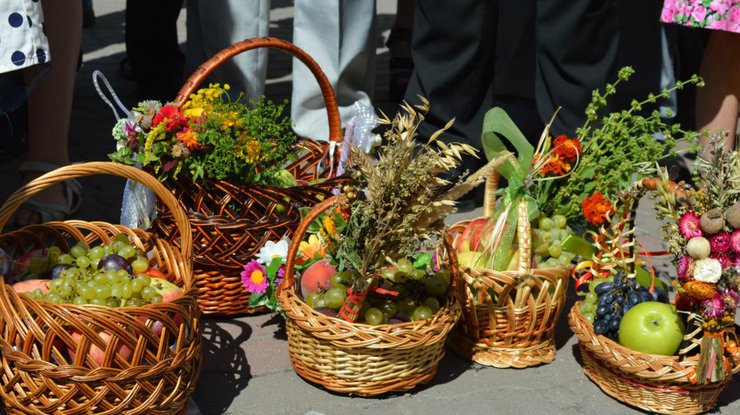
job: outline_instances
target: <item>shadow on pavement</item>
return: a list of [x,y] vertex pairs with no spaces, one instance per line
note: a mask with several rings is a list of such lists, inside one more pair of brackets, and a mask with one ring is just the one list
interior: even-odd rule
[[193,399],[197,402],[204,415],[213,415],[222,414],[228,411],[233,401],[247,386],[252,376],[245,352],[241,345],[252,335],[252,330],[248,323],[232,319],[209,319],[203,321],[203,367]]

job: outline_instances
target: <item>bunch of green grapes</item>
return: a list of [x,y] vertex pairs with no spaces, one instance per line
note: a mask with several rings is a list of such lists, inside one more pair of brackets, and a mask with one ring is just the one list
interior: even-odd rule
[[101,305],[111,307],[119,307],[162,303],[163,298],[151,284],[151,277],[145,273],[149,268],[149,262],[141,250],[132,246],[125,234],[118,234],[111,243],[90,248],[81,242],[71,248],[69,253],[59,255],[57,264],[52,271],[52,279],[47,294],[39,288],[30,293],[32,297],[45,299],[56,303],[87,304]]
[[569,265],[575,255],[562,249],[561,243],[565,238],[574,232],[567,226],[567,222],[565,217],[561,215],[555,215],[551,217],[540,217],[537,223],[537,227],[532,230],[532,244],[535,257],[535,262],[538,268],[550,268]]

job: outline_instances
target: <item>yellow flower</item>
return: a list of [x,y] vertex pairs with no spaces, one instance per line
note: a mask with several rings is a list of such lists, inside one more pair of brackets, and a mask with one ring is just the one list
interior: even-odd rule
[[160,141],[165,136],[166,130],[166,123],[160,123],[155,127],[150,130],[147,136],[145,143],[145,151],[151,151],[153,145],[156,141]]
[[188,108],[184,110],[184,115],[191,120],[195,120],[201,117],[203,113],[204,112],[203,107],[197,107],[193,108]]
[[309,236],[308,241],[301,241],[299,245],[299,252],[301,253],[300,264],[306,261],[324,257],[326,253],[325,248],[318,236],[314,234]]
[[323,217],[322,223],[327,233],[332,239],[336,239],[336,227],[334,221],[332,217],[328,215],[327,215]]
[[246,132],[242,132],[242,136],[246,137],[246,141],[241,148],[239,148],[236,155],[243,159],[248,163],[253,164],[261,160],[261,151],[260,144],[256,141],[251,138],[252,137],[246,136]]

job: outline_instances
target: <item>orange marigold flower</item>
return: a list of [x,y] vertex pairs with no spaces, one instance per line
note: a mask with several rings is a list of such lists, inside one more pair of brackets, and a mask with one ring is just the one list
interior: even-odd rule
[[176,137],[178,141],[182,142],[187,148],[191,150],[200,148],[200,144],[198,140],[198,136],[194,132],[189,129],[185,130],[177,133]]
[[567,174],[571,169],[571,165],[565,161],[556,154],[552,154],[548,161],[541,170],[541,174],[544,176],[548,175],[555,176],[561,176]]
[[582,209],[584,216],[588,222],[596,226],[599,226],[605,223],[607,219],[607,215],[610,213],[612,206],[610,201],[606,199],[602,193],[597,191],[592,195],[584,199],[582,203]]
[[569,139],[566,135],[559,135],[553,142],[553,153],[558,155],[565,162],[570,163],[576,161],[578,155],[582,154],[582,148],[579,140],[576,138]]

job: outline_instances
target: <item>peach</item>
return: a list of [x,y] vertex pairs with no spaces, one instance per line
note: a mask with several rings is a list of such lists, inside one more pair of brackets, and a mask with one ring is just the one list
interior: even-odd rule
[[[104,349],[99,348],[97,345],[91,343],[89,347],[89,356],[95,364],[99,367],[103,366],[105,354],[105,351],[110,343],[112,337],[110,333],[104,331],[98,334],[103,341],[105,345]],[[134,352],[130,347],[123,345],[120,340],[115,353],[120,356],[124,360],[128,362]],[[78,347],[82,339],[82,335],[78,332],[72,332],[71,336],[77,347],[68,349],[69,354],[71,359],[74,361]]]
[[28,279],[30,280],[21,281],[16,283],[12,286],[15,291],[19,293],[31,292],[38,288],[45,294],[49,292],[49,286],[52,280],[46,279]]
[[327,289],[331,288],[331,277],[337,273],[335,267],[325,260],[319,260],[308,267],[303,273],[300,280],[301,292],[304,298],[314,291],[321,289]]

